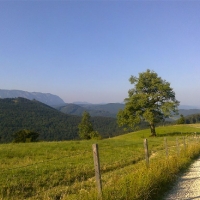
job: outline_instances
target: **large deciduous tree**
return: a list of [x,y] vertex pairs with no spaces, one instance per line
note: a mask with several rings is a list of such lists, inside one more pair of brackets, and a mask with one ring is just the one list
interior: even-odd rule
[[156,136],[155,125],[157,123],[163,121],[170,116],[178,113],[178,109],[179,101],[177,101],[175,97],[175,93],[171,87],[170,88],[170,83],[164,80],[160,77],[155,72],[148,69],[147,72],[139,73],[139,77],[131,76],[129,80],[132,85],[133,83],[134,87],[128,91],[128,98],[125,99],[125,106],[124,110],[120,110],[117,115],[118,121],[119,126],[127,125],[132,128],[133,128],[138,124],[142,122],[148,122],[150,127],[151,133],[152,136]]

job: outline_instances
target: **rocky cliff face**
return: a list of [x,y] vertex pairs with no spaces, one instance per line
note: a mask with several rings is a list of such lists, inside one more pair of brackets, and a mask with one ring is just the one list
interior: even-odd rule
[[22,97],[31,100],[35,99],[36,100],[46,104],[50,106],[53,106],[63,104],[65,103],[60,97],[49,93],[31,92],[24,91],[18,90],[4,90],[0,89],[0,98],[11,98]]

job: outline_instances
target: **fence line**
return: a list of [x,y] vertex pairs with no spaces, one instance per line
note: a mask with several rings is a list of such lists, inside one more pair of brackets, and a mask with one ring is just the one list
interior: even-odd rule
[[[93,144],[93,151],[94,153],[94,148],[97,148],[97,153],[95,153],[96,158],[96,161],[94,161],[94,165],[96,177],[97,189],[100,196],[101,198],[102,192],[102,184],[100,169],[100,163],[99,161],[100,159],[98,151],[98,144]],[[144,139],[144,145],[145,159],[147,168],[148,168],[150,164],[149,161],[150,156],[148,144],[148,140],[146,139]],[[194,142],[192,139],[197,138],[196,139],[195,142],[199,143],[200,141],[199,137],[196,136],[196,133],[195,135],[191,135],[192,138],[191,141],[189,141],[190,139],[189,137],[187,145],[186,143],[186,139],[184,135],[183,139],[183,143],[184,151],[186,152],[188,145],[190,143]],[[164,141],[164,147],[166,147],[162,150],[160,151],[165,151],[166,158],[168,159],[169,157],[169,149],[167,139],[165,136]],[[180,152],[178,138],[176,138],[176,150],[178,157],[180,154]],[[98,162],[98,166],[97,168],[97,163],[95,162]],[[98,170],[98,173],[96,173],[96,170]],[[175,146],[170,146],[173,147]]]
[[[164,151],[166,152],[166,156],[167,158],[170,154],[172,152],[168,150],[172,148],[176,149],[177,155],[179,155],[181,146],[181,144],[185,151],[187,147],[189,142],[194,143],[192,142],[199,142],[199,137],[196,137],[196,134],[194,137],[189,140],[185,137],[176,138],[175,142],[175,146],[169,146],[167,141],[165,137],[164,140],[166,143],[167,144],[164,143],[163,149],[158,151],[159,152]],[[76,155],[80,155],[80,153],[77,154],[59,157],[54,159],[50,159],[39,162],[34,163],[23,166],[11,168],[3,170],[0,171],[0,173],[4,173],[8,171],[23,168],[40,165],[41,164],[49,163],[53,162],[57,160],[62,160],[66,158],[72,158],[78,156]],[[121,160],[117,161],[114,163],[112,158],[112,160],[110,166],[112,167],[107,171],[111,171],[115,169],[120,167],[118,164],[122,163],[121,167],[128,166],[129,165],[133,164],[132,160],[128,157],[128,163],[126,158],[126,160]],[[144,144],[145,142],[147,146],[144,145],[144,148],[146,148],[145,153],[147,150],[147,154],[143,154],[143,158],[139,159],[139,161],[147,159],[146,155],[147,156],[148,154],[148,165],[150,165],[149,160],[151,152],[151,150],[149,153],[148,143],[147,139],[144,139]],[[142,142],[139,142],[137,143],[119,146],[121,147],[128,147],[128,150],[130,150],[130,158],[131,158],[131,153],[133,158],[134,158],[134,155],[132,150],[131,152],[131,147],[135,148],[134,147],[134,146],[140,144],[142,148]],[[95,180],[98,181],[99,181],[99,185],[101,184],[98,188],[101,188],[101,192],[102,191],[101,174],[100,171],[100,161],[99,163],[99,180]],[[89,150],[81,152],[81,155],[84,155],[85,153],[89,153],[92,151],[87,151]],[[111,147],[107,148],[106,146],[106,148],[101,151],[103,152],[104,150],[113,150],[113,148]],[[117,154],[115,156],[115,151],[113,152],[111,151],[111,155],[112,157],[114,155],[116,158]],[[94,153],[98,156],[97,160],[101,160],[100,159],[98,154],[100,153]],[[50,171],[48,172],[49,177],[51,176]],[[43,191],[39,192],[35,192],[38,194],[42,192]],[[91,173],[89,177],[93,177]],[[55,173],[57,169],[55,167]],[[118,146],[115,148],[119,148],[120,147]],[[121,149],[119,149],[119,151],[120,153]],[[67,169],[62,169],[63,171]],[[84,159],[84,156],[81,157]],[[122,161],[125,161],[123,164]],[[136,163],[138,161],[137,159]],[[114,167],[111,166],[114,165]],[[167,145],[167,149],[166,147]]]
[[[51,159],[47,160],[34,163],[22,166],[11,168],[1,170],[0,173],[9,171],[22,168],[30,167],[30,166],[42,164],[52,162],[57,160],[61,160],[67,158],[74,157],[78,155],[81,155],[79,154],[74,154],[76,155],[68,156],[64,156],[53,159]],[[150,156],[150,153],[148,149],[147,149],[146,148],[148,148],[148,144],[144,144],[145,145],[145,159]],[[168,154],[168,148],[169,148],[167,143],[167,139],[165,137],[164,139],[165,145],[166,157]],[[183,143],[185,151],[187,147],[185,135],[183,138]],[[196,137],[196,142],[200,142],[200,137],[198,137],[195,135],[190,136],[193,138]],[[124,147],[131,146],[129,147],[133,146],[132,147],[136,144],[132,145],[134,144],[130,145],[126,145],[118,146],[116,147]],[[177,147],[178,146],[179,146],[178,142],[178,138],[176,138]],[[88,151],[84,151],[83,154],[87,152],[90,152]],[[143,141],[147,140],[145,141],[148,143],[147,139],[143,139],[145,140]],[[111,148],[107,148],[113,150],[113,148],[109,147]],[[142,145],[142,141],[141,143],[137,143]],[[181,151],[179,150],[181,149],[177,150],[177,152]],[[146,154],[146,150],[148,153],[148,155]],[[120,161],[115,162],[118,163],[122,161]],[[163,150],[165,149],[161,150],[159,151],[165,151]],[[149,162],[148,160],[147,162]]]

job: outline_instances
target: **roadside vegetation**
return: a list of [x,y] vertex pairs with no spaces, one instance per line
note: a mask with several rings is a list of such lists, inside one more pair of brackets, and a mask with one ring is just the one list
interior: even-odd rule
[[[165,191],[169,188],[176,178],[178,173],[185,169],[200,153],[200,144],[197,136],[200,136],[200,124],[190,125],[181,125],[157,127],[157,137],[149,137],[149,130],[147,129],[123,135],[108,139],[98,140],[69,141],[57,142],[17,143],[3,144],[0,145],[0,199],[10,200],[23,199],[62,199],[79,200],[98,199],[98,195],[95,183],[93,158],[92,151],[92,143],[98,143],[99,147],[100,162],[102,179],[102,196],[104,200],[121,199],[161,199]],[[149,167],[146,166],[144,153],[143,142],[144,138],[148,138],[150,158],[150,163]],[[166,157],[164,138],[167,138],[169,151],[168,157]],[[176,143],[178,139],[181,152],[177,153]],[[183,138],[185,135],[187,148],[188,149],[184,150]]]

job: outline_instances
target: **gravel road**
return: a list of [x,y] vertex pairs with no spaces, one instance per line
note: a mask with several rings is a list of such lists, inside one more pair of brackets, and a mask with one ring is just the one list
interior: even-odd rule
[[175,185],[166,197],[165,200],[200,200],[200,158],[193,163],[185,174],[178,179],[176,184]]

